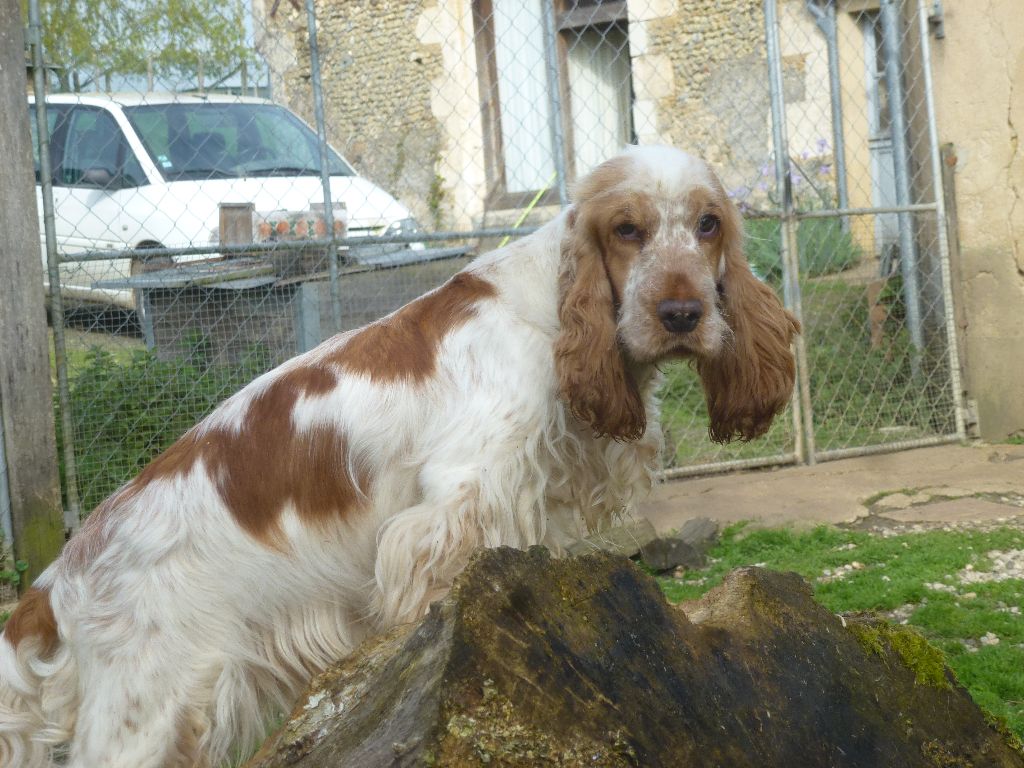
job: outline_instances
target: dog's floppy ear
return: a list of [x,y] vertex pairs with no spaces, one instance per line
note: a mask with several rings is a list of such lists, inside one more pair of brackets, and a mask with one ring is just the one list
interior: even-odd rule
[[749,440],[765,434],[776,415],[785,407],[792,393],[795,376],[795,363],[790,344],[794,335],[800,332],[800,325],[794,316],[786,310],[772,289],[753,275],[744,255],[742,219],[735,205],[726,198],[722,218],[724,271],[720,279],[721,306],[732,333],[724,342],[718,354],[699,358],[695,364],[702,381],[710,419],[709,434],[714,441],[727,442],[735,438]]
[[577,207],[568,213],[566,233],[561,244],[561,262],[559,280],[559,316],[561,327],[555,346],[555,361],[561,395],[575,417],[590,425],[596,434],[620,440],[636,440],[642,436],[646,427],[646,416],[642,397],[636,382],[626,366],[618,342],[615,302],[596,232]]

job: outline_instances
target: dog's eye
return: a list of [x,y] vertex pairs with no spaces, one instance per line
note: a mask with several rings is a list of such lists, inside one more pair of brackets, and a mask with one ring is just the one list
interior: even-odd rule
[[698,235],[702,238],[709,238],[714,236],[718,232],[720,224],[720,219],[716,216],[712,214],[705,214],[698,220]]
[[642,232],[637,226],[631,223],[624,223],[617,226],[615,229],[616,234],[624,240],[640,240],[642,237]]

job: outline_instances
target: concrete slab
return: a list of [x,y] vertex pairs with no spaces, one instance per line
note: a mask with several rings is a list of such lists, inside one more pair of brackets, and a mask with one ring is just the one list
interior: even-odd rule
[[1014,507],[985,499],[971,497],[934,502],[899,510],[881,512],[885,517],[900,522],[964,522],[1005,518],[1024,513],[1024,509],[1015,509]]
[[[958,521],[961,514],[978,515],[979,520],[1024,514],[1021,507],[999,501],[999,494],[1024,497],[1024,445],[998,445],[974,443],[924,448],[827,462],[812,466],[790,467],[671,481],[658,485],[640,511],[661,534],[676,530],[689,518],[703,516],[725,523],[747,520],[766,525],[838,524],[852,522],[871,513],[872,505],[898,493],[910,499],[901,512],[909,522],[946,514]],[[991,493],[988,504],[963,507],[951,504],[931,510],[938,502],[948,502],[951,497],[965,499]],[[882,507],[876,511],[890,517],[897,511]]]

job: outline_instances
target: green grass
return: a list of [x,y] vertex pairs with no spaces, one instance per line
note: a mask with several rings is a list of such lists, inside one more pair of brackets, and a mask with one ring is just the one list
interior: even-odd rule
[[[1013,606],[1024,611],[1024,579],[961,585],[956,574],[970,564],[976,571],[988,570],[987,551],[1024,549],[1024,531],[1008,527],[987,532],[935,531],[884,537],[872,534],[821,527],[805,532],[779,529],[748,531],[742,526],[727,528],[719,544],[710,552],[711,564],[705,569],[685,572],[680,578],[659,577],[659,584],[672,602],[695,599],[720,582],[725,573],[738,566],[755,565],[798,573],[812,584],[816,598],[833,612],[890,612],[898,610],[946,656],[947,662],[974,698],[985,710],[1004,720],[1016,735],[1024,739],[1024,615],[1009,612]],[[856,561],[864,566],[830,582],[825,574]],[[998,645],[981,645],[978,640],[991,632],[1000,638]],[[953,593],[929,588],[927,584],[950,585]]]

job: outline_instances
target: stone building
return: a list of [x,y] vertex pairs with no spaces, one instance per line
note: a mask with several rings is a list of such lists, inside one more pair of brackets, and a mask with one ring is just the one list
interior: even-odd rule
[[[463,229],[509,220],[539,193],[540,212],[558,201],[551,114],[558,109],[563,159],[569,181],[628,142],[667,142],[701,153],[722,169],[729,187],[749,192],[768,185],[761,171],[771,156],[770,115],[761,0],[698,0],[686,3],[664,0],[558,2],[553,15],[558,103],[550,100],[542,4],[507,0],[345,0],[319,0],[316,6],[329,138],[361,171],[403,199],[428,226]],[[813,22],[797,1],[782,4],[787,22],[800,32],[783,42],[783,66],[788,99],[805,106],[799,120],[792,122],[791,144],[801,156],[820,155],[828,130],[803,128],[809,111],[828,119],[827,71],[820,71],[822,41],[812,35]],[[312,118],[306,15],[301,4],[264,0],[265,31],[259,47],[271,66],[273,96]]]
[[[776,208],[763,0],[362,0],[315,0],[329,140],[362,172],[406,202],[428,229],[463,229],[517,222],[529,208],[527,223],[547,219],[561,199],[556,167],[564,166],[566,183],[625,142],[666,142],[700,153],[718,167],[732,193],[756,210]],[[1024,323],[1014,321],[1024,300],[1024,155],[1019,146],[1019,127],[1024,118],[1024,52],[1024,19],[1017,0],[992,0],[980,14],[968,3],[903,1],[902,75],[905,86],[912,202],[935,200],[924,113],[923,73],[916,44],[914,15],[921,6],[946,33],[931,38],[938,141],[952,143],[956,166],[950,244],[964,386],[985,438],[1024,435]],[[848,207],[891,206],[895,194],[879,10],[887,0],[779,0],[781,68],[793,178],[800,207],[836,207],[840,180]],[[265,25],[259,47],[271,65],[273,96],[313,121],[305,10],[300,0],[255,0]],[[848,217],[844,226],[869,259],[863,269],[878,274],[882,257],[899,239],[894,215]],[[933,295],[938,234],[924,216],[914,223],[926,272],[925,303],[940,324],[945,308]],[[829,6],[836,14],[841,121],[833,123],[828,49],[816,15]],[[843,180],[836,178],[837,159],[846,166]]]

